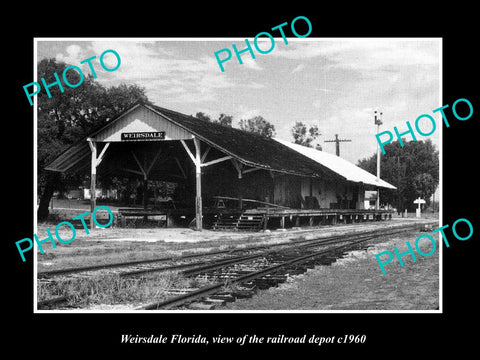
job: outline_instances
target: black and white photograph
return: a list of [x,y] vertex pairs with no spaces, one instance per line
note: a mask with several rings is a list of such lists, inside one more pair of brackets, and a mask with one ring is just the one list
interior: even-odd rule
[[[441,107],[441,39],[337,38],[277,38],[253,39],[36,39],[38,76],[31,88],[42,88],[37,95],[37,242],[37,311],[100,311],[175,310],[188,311],[345,311],[440,310],[438,241],[431,236],[415,240],[418,236],[439,227],[438,217],[441,209],[439,161],[441,144],[436,126],[442,114],[431,111]],[[235,55],[222,64],[223,55],[212,56],[217,52]],[[393,140],[395,127],[405,134]],[[417,129],[409,133],[405,118]],[[425,111],[433,115],[415,121]],[[274,49],[266,55],[256,50]],[[383,129],[387,135],[375,140]],[[55,84],[55,72],[61,80]]]
[[99,31],[50,31],[38,29],[21,39],[28,55],[15,68],[26,67],[15,80],[16,107],[25,115],[14,116],[8,125],[21,128],[3,133],[5,137],[21,138],[24,148],[17,151],[12,140],[4,156],[15,166],[5,166],[5,176],[12,175],[5,205],[21,223],[8,230],[8,257],[12,263],[16,313],[37,331],[72,333],[69,343],[89,332],[93,346],[109,349],[168,351],[178,349],[194,351],[292,348],[326,355],[345,350],[362,351],[407,346],[399,339],[410,336],[428,343],[449,338],[458,346],[459,335],[444,332],[454,327],[458,332],[473,299],[476,226],[475,159],[474,140],[478,102],[472,90],[471,51],[446,31],[424,30],[416,34],[388,29],[348,31],[327,27],[316,13],[287,11],[283,14],[212,23],[216,31],[201,31],[200,20],[182,28],[164,22],[153,32],[114,27]]

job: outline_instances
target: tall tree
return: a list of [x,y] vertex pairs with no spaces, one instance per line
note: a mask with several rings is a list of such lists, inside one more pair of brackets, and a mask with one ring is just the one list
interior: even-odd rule
[[[429,199],[434,192],[439,182],[439,153],[429,138],[425,141],[415,141],[405,142],[402,148],[399,142],[395,141],[385,146],[385,150],[386,154],[381,156],[381,178],[386,181],[397,187],[397,191],[382,191],[381,201],[396,206],[399,211],[403,211],[406,209],[413,211],[416,206],[413,202],[418,196],[423,197],[429,204]],[[358,166],[371,173],[376,175],[376,153],[369,158],[363,159],[358,162]]]
[[[103,125],[115,115],[125,110],[138,101],[149,103],[148,99],[143,88],[133,85],[127,85],[123,84],[116,87],[106,88],[94,80],[92,75],[84,76],[83,81],[80,86],[73,88],[63,85],[63,93],[57,85],[50,88],[51,98],[43,91],[38,94],[38,122],[37,126],[38,134],[37,160],[38,170],[38,190],[41,195],[38,211],[38,219],[43,221],[48,215],[48,205],[55,190],[62,190],[64,185],[68,183],[79,183],[83,180],[77,175],[61,175],[43,170],[44,167],[69,146],[85,136],[95,128]],[[61,74],[68,65],[51,59],[43,59],[37,66],[38,78],[44,78],[49,85],[55,81],[54,73]],[[67,73],[67,81],[72,84],[78,83],[80,79],[78,73],[71,71]]]
[[210,122],[212,121],[209,115],[206,114],[202,112],[197,112],[195,115],[196,118],[206,121]]
[[422,198],[430,197],[435,191],[439,181],[436,181],[431,174],[427,173],[421,173],[416,175],[413,179],[413,186],[415,190],[416,195]]
[[231,127],[232,127],[233,116],[222,113],[220,114],[218,119],[213,119],[208,115],[202,112],[196,112],[195,117],[202,120],[219,124],[224,126]]
[[[275,129],[274,125],[269,122],[261,116],[255,116],[249,119],[242,119],[238,122],[240,129],[244,131],[256,133],[267,137],[271,137],[275,136]],[[233,126],[233,116],[222,113],[219,115],[218,119],[212,119],[211,116],[202,112],[196,112],[195,117],[202,120],[219,124],[224,126],[231,127]]]
[[275,136],[275,129],[274,125],[269,122],[261,116],[255,116],[249,119],[241,119],[239,122],[240,129],[244,131],[256,133],[266,137],[271,137]]
[[[296,122],[294,126],[292,127],[291,132],[294,139],[294,143],[309,147],[313,147],[312,142],[320,135],[321,135],[316,125],[312,126],[307,130],[307,125],[302,122]],[[317,144],[316,149],[321,151],[321,146]]]
[[222,113],[222,115],[221,113],[217,122],[222,125],[225,126],[232,127],[233,116],[230,116]]

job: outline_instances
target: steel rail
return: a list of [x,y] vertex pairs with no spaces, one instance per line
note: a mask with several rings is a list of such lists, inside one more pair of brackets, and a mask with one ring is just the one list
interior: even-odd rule
[[[176,265],[159,268],[138,270],[119,274],[120,277],[140,274],[150,272],[165,271],[194,266],[200,266],[180,272],[185,276],[193,276],[220,268],[226,267],[232,264],[240,263],[262,257],[275,252],[272,248],[283,246],[288,247],[282,251],[293,249],[302,249],[330,244],[335,242],[344,241],[348,241],[348,238],[356,237],[356,241],[330,249],[321,251],[326,253],[333,252],[346,247],[352,247],[357,244],[382,235],[391,235],[405,231],[412,230],[420,225],[428,225],[415,223],[390,228],[388,232],[384,230],[370,230],[326,237],[321,237],[312,239],[293,242],[288,242],[237,249],[188,255],[181,257],[173,257],[167,259],[178,260],[193,257],[242,251],[260,250],[267,248],[271,250],[251,255],[244,255],[220,260],[207,265],[205,261],[193,263]],[[193,291],[186,295],[182,295],[178,298],[185,296],[197,296],[194,294],[205,294],[202,296],[198,295],[197,297],[203,297],[215,292],[222,288],[225,284],[222,283],[209,286]],[[68,301],[71,296],[66,295],[37,302],[37,307],[43,307],[59,303]],[[248,275],[232,280],[232,282],[241,282],[246,281]],[[305,258],[321,256],[321,252],[317,252],[316,255],[306,255]],[[289,261],[279,265],[277,267],[288,266]],[[135,261],[128,264],[144,262],[142,261]],[[164,302],[167,307],[170,300]],[[112,267],[117,264],[108,264]],[[153,262],[156,260],[148,260],[148,262]],[[72,271],[76,269],[63,269]],[[173,297],[171,301],[177,301]]]
[[[186,276],[191,276],[196,273],[201,273],[202,270],[215,269],[229,264],[241,262],[264,256],[268,251],[261,253],[227,258],[216,261],[214,260],[212,264],[206,265],[204,264],[208,261],[202,261],[191,263],[142,269],[124,272],[119,274],[120,277],[136,276],[150,273],[171,271],[198,266],[200,267],[189,270],[185,270],[180,273]],[[320,245],[326,245],[341,241],[354,235],[365,236],[369,236],[375,232],[369,231],[364,234],[357,232],[353,234],[346,234],[322,238],[317,238],[306,240],[293,242],[287,242],[261,246],[238,249],[234,251],[228,251],[228,253],[237,252],[245,252],[268,249],[271,249],[270,251],[275,251],[273,248],[284,246],[291,248],[297,248],[312,247]],[[381,230],[374,233],[385,234]],[[182,260],[182,258],[178,258],[177,260]],[[403,228],[399,231],[404,231]]]
[[[317,251],[313,253],[301,256],[251,273],[239,276],[239,277],[229,280],[229,284],[240,283],[256,279],[271,273],[273,273],[283,268],[287,268],[293,265],[305,262],[317,257],[355,246],[360,243],[364,242],[383,235],[392,235],[401,232],[408,231],[412,226],[411,226],[400,229],[394,229],[395,231],[370,234],[364,234],[361,238],[347,244],[342,245],[329,249]],[[224,283],[217,283],[190,292],[186,294],[177,296],[163,301],[154,303],[137,308],[137,310],[156,310],[162,308],[166,308],[177,307],[203,297],[216,293],[224,287]],[[197,271],[190,274],[196,274],[210,270],[211,270],[215,267],[214,264],[211,268],[207,267],[201,271]],[[357,234],[350,234],[351,237]]]
[[[118,262],[114,263],[88,266],[53,270],[40,272],[36,273],[38,279],[61,275],[106,269],[117,267],[125,267],[160,262],[175,261],[199,257],[206,257],[229,253],[244,252],[260,250],[267,248],[272,248],[282,246],[288,246],[295,243],[297,245],[318,240],[333,240],[340,239],[343,237],[355,234],[356,235],[361,235],[383,231],[383,229],[378,230],[372,230],[360,231],[350,234],[337,235],[326,237],[321,237],[293,242],[285,242],[274,244],[222,250],[177,256],[165,257],[161,258],[141,260],[125,262]],[[399,228],[404,228],[415,227],[422,224],[415,223],[404,226],[395,227],[392,229]],[[137,272],[140,274],[141,270]]]

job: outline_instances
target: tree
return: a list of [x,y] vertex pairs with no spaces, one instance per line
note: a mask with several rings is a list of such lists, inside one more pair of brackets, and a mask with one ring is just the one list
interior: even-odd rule
[[239,122],[240,129],[244,131],[256,133],[269,138],[275,136],[275,129],[274,125],[269,122],[261,116],[254,116],[253,118],[247,119],[241,119]]
[[224,114],[222,113],[220,114],[218,119],[216,120],[212,120],[212,118],[208,115],[202,112],[197,112],[195,115],[196,118],[209,122],[215,123],[219,124],[223,126],[232,127],[233,116]]
[[232,127],[233,116],[229,116],[222,113],[222,115],[221,113],[217,122],[221,125],[225,126]]
[[[430,139],[423,141],[414,141],[406,142],[402,148],[399,142],[395,141],[385,146],[386,154],[381,156],[381,178],[386,181],[397,187],[397,191],[382,191],[381,201],[387,203],[393,204],[397,207],[398,211],[403,211],[406,209],[413,211],[415,208],[414,200],[419,196],[423,197],[427,202],[427,207],[430,198],[435,191],[439,181],[439,154]],[[376,153],[369,158],[360,160],[357,165],[372,174],[376,174]]]
[[[55,190],[62,190],[66,184],[80,184],[84,179],[84,174],[67,174],[63,175],[46,171],[44,167],[69,146],[90,133],[93,129],[103,125],[114,116],[130,107],[137,101],[149,103],[148,99],[143,88],[136,85],[127,85],[123,84],[116,87],[106,88],[93,79],[93,75],[84,76],[83,83],[74,89],[63,85],[63,94],[57,85],[50,88],[51,98],[43,91],[38,94],[38,137],[37,157],[38,173],[38,190],[41,195],[38,211],[38,219],[43,221],[48,215],[48,205]],[[53,73],[61,74],[68,65],[51,59],[44,59],[38,63],[38,78],[44,77],[47,83],[54,83]],[[79,74],[72,71],[67,73],[67,81],[73,85],[79,82]]]
[[195,118],[200,119],[205,121],[210,122],[212,121],[209,115],[206,114],[202,112],[198,112],[195,114]]
[[430,197],[435,191],[439,181],[436,182],[432,175],[428,173],[420,173],[413,178],[413,186],[415,190],[416,195],[422,198]]
[[[294,139],[294,143],[309,147],[313,147],[312,143],[320,134],[317,125],[311,126],[307,131],[307,126],[301,122],[296,122],[294,126],[292,127],[291,132]],[[321,146],[317,144],[316,149],[321,151]]]
[[[256,133],[266,137],[271,137],[275,136],[275,129],[274,125],[269,122],[261,116],[255,116],[249,119],[242,119],[238,122],[240,129],[244,131]],[[202,112],[196,112],[195,117],[204,121],[215,123],[228,127],[232,127],[233,121],[233,116],[222,113],[220,114],[218,119],[213,119],[208,115]]]

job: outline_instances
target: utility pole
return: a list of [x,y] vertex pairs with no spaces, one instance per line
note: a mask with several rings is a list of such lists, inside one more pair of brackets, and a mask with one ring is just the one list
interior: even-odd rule
[[335,140],[326,140],[324,141],[325,143],[330,142],[335,142],[336,144],[336,155],[339,156],[340,156],[340,148],[339,143],[342,142],[351,142],[351,140],[349,139],[338,139],[338,134],[335,134]]
[[[377,180],[379,183],[380,179],[380,146],[377,141]],[[374,115],[375,125],[377,125],[377,135],[380,131],[380,125],[382,125],[381,116],[382,118],[382,113],[380,113],[380,117],[378,119],[377,116],[377,111],[374,111]],[[376,210],[379,210],[380,198],[380,191],[378,186],[377,188],[377,192],[376,207],[375,205]]]

